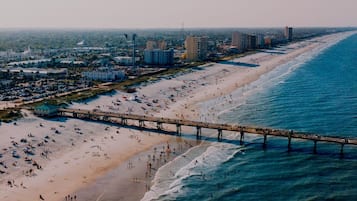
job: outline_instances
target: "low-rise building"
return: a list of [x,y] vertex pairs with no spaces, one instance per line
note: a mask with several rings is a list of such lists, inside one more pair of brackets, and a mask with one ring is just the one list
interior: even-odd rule
[[11,87],[9,86],[13,85],[13,80],[0,80],[0,88],[3,87]]
[[[127,65],[125,66],[131,65],[133,64],[133,60],[132,57],[126,56],[117,56],[119,57],[115,57],[113,58],[115,62],[121,65]],[[135,61],[138,62],[140,61],[140,58],[139,57],[135,57]]]
[[72,67],[83,67],[87,65],[87,63],[83,61],[69,60],[62,60],[58,62],[62,65],[64,65]]
[[10,67],[47,67],[50,63],[51,65],[52,60],[50,59],[40,59],[38,60],[30,60],[14,62],[11,62],[7,64]]
[[121,70],[114,70],[106,68],[106,69],[99,70],[95,71],[91,71],[83,72],[82,75],[84,77],[87,79],[91,80],[104,81],[120,81],[125,79],[125,72]]
[[68,72],[67,68],[61,68],[57,69],[49,68],[5,68],[0,70],[5,73],[16,74],[27,77],[34,77],[32,76],[39,77],[62,77],[66,76]]

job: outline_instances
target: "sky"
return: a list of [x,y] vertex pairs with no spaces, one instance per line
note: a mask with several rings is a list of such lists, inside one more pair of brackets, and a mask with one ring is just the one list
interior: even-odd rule
[[280,27],[288,25],[295,27],[312,27],[316,26],[331,27],[352,26],[357,27],[357,0],[0,0],[0,28],[180,28],[183,26],[189,28],[229,27],[233,28],[238,27]]

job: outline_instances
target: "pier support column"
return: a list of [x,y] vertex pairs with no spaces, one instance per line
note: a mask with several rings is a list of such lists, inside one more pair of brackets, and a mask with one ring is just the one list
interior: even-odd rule
[[178,136],[181,136],[181,125],[180,124],[176,124],[176,131]]
[[344,153],[344,145],[349,143],[348,138],[347,140],[345,137],[344,142],[341,143],[341,147],[340,152],[341,157],[343,157]]
[[121,124],[123,125],[127,125],[127,119],[123,118],[121,120]]
[[269,129],[265,129],[264,132],[264,136],[263,147],[265,150],[267,143],[267,136],[270,132],[270,130]]
[[162,130],[163,129],[162,124],[161,122],[157,122],[157,128],[158,130]]
[[139,127],[145,127],[144,121],[143,120],[139,120]]
[[244,143],[244,131],[240,131],[240,144],[243,145]]
[[77,118],[78,114],[77,116],[77,113],[73,113],[73,117],[76,118]]
[[196,138],[199,139],[201,138],[202,134],[201,127],[196,127]]
[[218,141],[222,141],[222,129],[218,129]]
[[314,140],[314,144],[313,153],[316,154],[317,152],[317,142],[318,141]]
[[267,142],[267,134],[264,134],[264,138],[263,147],[266,148]]
[[291,138],[293,133],[292,129],[288,134],[288,151],[291,151]]
[[345,139],[345,142],[341,143],[341,147],[340,154],[342,158],[343,156],[343,147],[346,145],[344,144],[349,142],[347,141],[349,140]]

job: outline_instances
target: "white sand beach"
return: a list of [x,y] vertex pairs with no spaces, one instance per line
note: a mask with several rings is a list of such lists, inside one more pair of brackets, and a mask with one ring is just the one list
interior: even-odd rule
[[[48,120],[39,118],[24,109],[25,117],[13,123],[0,123],[0,201],[17,201],[40,200],[40,196],[45,200],[57,201],[65,200],[67,195],[76,196],[76,200],[82,200],[76,192],[104,176],[121,165],[125,165],[137,154],[150,150],[155,146],[175,141],[176,137],[121,127],[117,125],[113,125],[74,119],[58,119]],[[132,94],[121,92],[101,96],[86,103],[73,103],[70,107],[82,109],[94,109],[113,112],[124,112],[157,116],[207,121],[215,121],[220,109],[215,107],[201,108],[200,103],[219,97],[226,97],[223,101],[226,106],[231,102],[229,94],[235,90],[257,80],[263,75],[304,53],[325,48],[352,34],[350,33],[338,33],[291,44],[277,49],[281,53],[277,54],[270,50],[260,52],[243,57],[224,64],[211,63],[187,74],[162,79],[157,82],[138,87],[138,93]],[[139,197],[143,197],[146,189],[141,187],[137,192]],[[253,64],[257,67],[245,67],[240,64]],[[165,130],[175,128],[164,125]],[[123,168],[123,174],[128,174]],[[139,171],[146,168],[145,165]],[[136,188],[134,182],[132,188]],[[184,132],[193,131],[188,129]],[[141,164],[146,164],[144,160]],[[122,184],[127,185],[126,181]]]

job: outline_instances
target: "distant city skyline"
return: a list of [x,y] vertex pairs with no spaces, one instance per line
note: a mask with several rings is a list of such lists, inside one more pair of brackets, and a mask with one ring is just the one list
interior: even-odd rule
[[277,0],[219,0],[181,0],[179,1],[163,0],[62,0],[0,0],[1,9],[0,12],[0,28],[179,28],[183,27],[188,28],[252,27],[285,27],[286,25],[294,27],[338,27],[357,26],[357,12],[355,12],[357,5],[357,0],[301,0],[297,1]]

